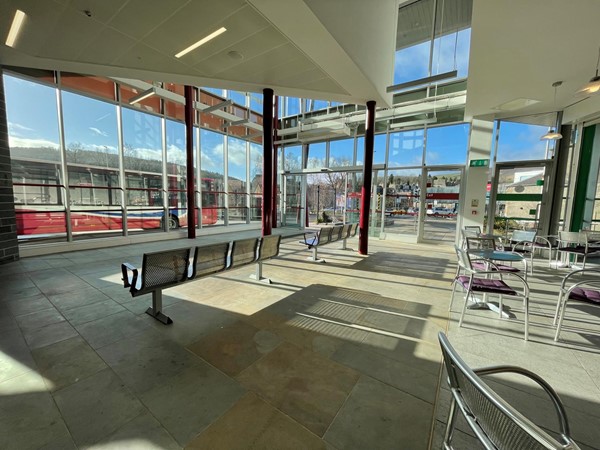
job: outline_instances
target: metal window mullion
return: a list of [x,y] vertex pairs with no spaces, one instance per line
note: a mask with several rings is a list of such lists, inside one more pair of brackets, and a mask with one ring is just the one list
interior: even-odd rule
[[127,202],[127,182],[125,173],[124,154],[124,146],[122,118],[122,108],[119,103],[116,107],[117,109],[117,122],[118,144],[119,175],[120,181],[122,220],[122,232],[123,236],[128,236],[128,225]]
[[56,97],[59,138],[61,169],[61,175],[63,179],[65,207],[65,224],[67,237],[67,241],[71,242],[73,239],[71,217],[71,205],[69,184],[67,160],[64,130],[63,110],[62,99],[62,93],[60,89],[60,75],[58,75],[58,82],[55,88]]
[[[196,142],[197,144],[195,150],[197,164],[196,171],[196,192],[195,190],[197,208],[199,212],[198,228],[201,229],[203,228],[202,220],[203,214],[203,204],[202,200],[203,198],[202,194],[203,186],[202,175],[201,148],[201,133],[200,126],[195,128],[196,138]],[[195,210],[193,213],[196,214]]]
[[385,164],[383,182],[383,188],[382,209],[381,222],[380,233],[384,233],[385,211],[386,209],[387,195],[388,168],[389,148],[391,136],[389,129],[386,133],[386,141],[385,158],[384,160]]
[[246,144],[246,203],[246,212],[247,210],[246,219],[246,223],[249,224],[250,222],[251,209],[250,188],[250,171],[251,157],[250,142],[246,140],[245,146]]
[[[432,28],[430,44],[430,49],[428,69],[428,76],[432,76],[433,61],[433,57],[435,44],[435,35],[437,23],[437,6],[438,2],[437,0],[433,0],[433,13]],[[431,86],[428,84],[427,89],[426,97],[430,97]],[[440,42],[440,51],[441,49],[441,40]]]
[[223,134],[223,150],[224,172],[224,186],[223,188],[225,193],[224,204],[225,211],[224,218],[224,225],[227,227],[229,224],[229,183],[228,176],[229,178],[228,169],[228,139],[227,135]]
[[163,231],[169,232],[169,208],[168,210],[169,202],[168,180],[167,169],[167,159],[166,136],[166,121],[165,117],[161,117],[161,135],[162,157],[162,170],[163,212],[163,225],[164,223]]

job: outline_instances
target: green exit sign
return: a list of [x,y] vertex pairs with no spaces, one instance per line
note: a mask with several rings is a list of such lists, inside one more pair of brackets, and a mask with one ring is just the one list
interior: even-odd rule
[[474,160],[470,160],[470,167],[488,167],[489,165],[490,160],[488,159],[476,159]]

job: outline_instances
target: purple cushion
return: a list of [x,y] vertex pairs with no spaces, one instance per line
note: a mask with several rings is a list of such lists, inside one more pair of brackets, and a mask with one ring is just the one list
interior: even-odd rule
[[600,304],[600,291],[598,290],[582,287],[576,287],[570,292],[569,298],[572,299],[592,303],[596,304]]
[[[517,292],[509,286],[504,281],[497,279],[490,279],[474,277],[471,287],[471,291],[495,293],[507,295],[517,295]],[[468,289],[470,278],[468,275],[457,276],[456,280],[462,285],[464,289]]]
[[497,270],[505,272],[521,272],[518,268],[508,265],[496,264],[493,266],[488,267],[486,263],[481,261],[473,261],[472,266],[475,270],[484,271],[492,270],[493,271],[497,271]]
[[[586,248],[585,246],[577,245],[578,246],[568,247],[570,246],[564,247],[559,247],[558,250],[564,252],[577,253],[582,255],[586,253]],[[589,249],[587,253],[590,253]]]

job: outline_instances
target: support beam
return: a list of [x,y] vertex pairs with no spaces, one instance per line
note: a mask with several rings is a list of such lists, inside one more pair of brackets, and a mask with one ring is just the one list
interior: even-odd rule
[[275,96],[274,100],[273,129],[273,142],[272,175],[272,183],[271,187],[272,195],[272,227],[277,229],[277,199],[278,161],[278,145],[275,143],[277,135],[278,122],[279,100],[279,96]]
[[195,192],[194,148],[193,143],[194,109],[194,87],[186,85],[184,88],[185,104],[185,118],[186,140],[186,166],[187,188],[188,234],[189,239],[196,239],[196,214],[195,201],[196,197]]
[[272,212],[273,200],[271,187],[273,183],[273,172],[272,168],[273,160],[273,101],[274,91],[266,87],[263,91],[263,174],[262,217],[262,236],[267,236],[272,234]]
[[368,101],[365,128],[364,150],[363,183],[361,191],[361,204],[359,222],[359,254],[364,255],[368,255],[368,231],[370,210],[371,196],[372,173],[374,149],[375,107],[376,101]]

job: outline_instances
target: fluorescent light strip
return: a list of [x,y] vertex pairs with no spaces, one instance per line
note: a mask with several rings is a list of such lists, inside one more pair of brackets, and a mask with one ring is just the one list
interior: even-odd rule
[[5,43],[8,47],[13,47],[23,24],[25,17],[25,13],[22,11],[17,9],[12,23]]
[[222,27],[198,41],[175,55],[176,58],[179,58],[190,52],[194,50],[200,46],[215,38],[226,31],[226,27]]
[[156,94],[154,88],[148,89],[150,90],[145,91],[130,99],[129,104],[134,104],[144,100]]

